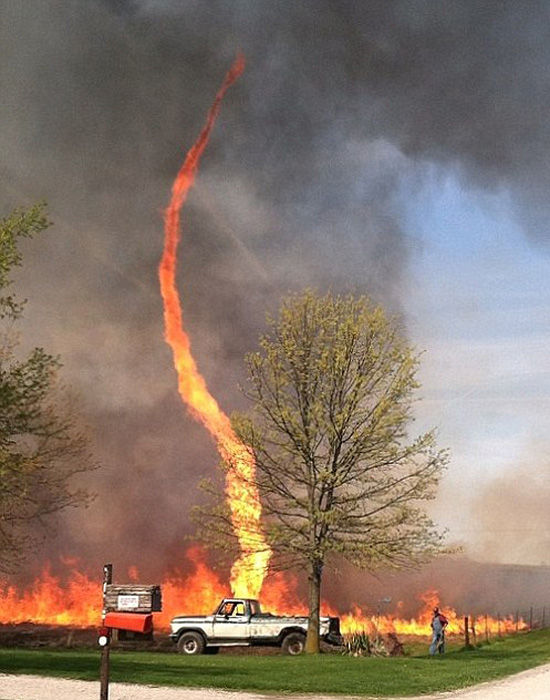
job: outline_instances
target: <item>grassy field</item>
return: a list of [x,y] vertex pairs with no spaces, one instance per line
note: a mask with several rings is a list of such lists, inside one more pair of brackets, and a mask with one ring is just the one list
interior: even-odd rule
[[[111,650],[111,681],[173,686],[205,687],[268,692],[394,696],[413,695],[455,689],[509,675],[550,661],[550,629],[512,636],[466,651],[452,644],[446,656],[430,658],[426,653],[427,645],[411,645],[408,656],[393,658],[356,658],[330,654],[312,657],[265,656],[220,654],[216,656],[183,657],[182,655]],[[90,680],[98,680],[99,650],[37,650],[0,648],[0,672],[33,674]]]

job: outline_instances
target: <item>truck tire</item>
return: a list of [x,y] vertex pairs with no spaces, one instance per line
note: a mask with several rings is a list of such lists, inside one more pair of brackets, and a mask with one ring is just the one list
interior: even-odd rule
[[198,655],[204,653],[205,647],[205,641],[201,634],[197,632],[190,631],[182,634],[178,639],[177,646],[179,652],[188,655]]
[[302,633],[296,632],[292,632],[287,635],[284,639],[281,646],[283,653],[291,655],[298,655],[304,652],[305,646],[305,637]]

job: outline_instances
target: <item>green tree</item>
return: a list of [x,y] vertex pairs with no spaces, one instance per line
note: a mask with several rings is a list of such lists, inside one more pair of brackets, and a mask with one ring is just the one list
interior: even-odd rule
[[87,504],[91,497],[84,489],[71,487],[71,477],[96,467],[89,453],[85,436],[78,426],[77,414],[71,400],[59,380],[60,360],[37,347],[24,358],[19,351],[16,323],[21,316],[25,304],[10,293],[12,270],[23,262],[19,247],[20,239],[33,236],[48,227],[44,205],[38,204],[26,210],[16,210],[0,221],[0,388],[0,572],[9,572],[20,563],[26,551],[39,541],[38,531],[52,522],[49,516],[68,507]]
[[[321,580],[327,557],[337,555],[361,568],[416,566],[443,551],[443,538],[423,510],[422,502],[432,498],[447,460],[446,452],[436,450],[434,430],[412,439],[409,435],[419,356],[400,334],[397,322],[364,297],[319,296],[310,291],[284,299],[277,319],[269,320],[269,332],[260,339],[260,350],[247,356],[248,382],[244,390],[251,403],[251,413],[233,417],[235,432],[254,452],[256,463],[255,485],[260,494],[266,538],[273,551],[272,565],[277,568],[294,567],[307,571],[309,584],[309,628],[305,651],[318,652]],[[205,538],[226,543],[231,535],[228,515],[220,504],[210,511]]]

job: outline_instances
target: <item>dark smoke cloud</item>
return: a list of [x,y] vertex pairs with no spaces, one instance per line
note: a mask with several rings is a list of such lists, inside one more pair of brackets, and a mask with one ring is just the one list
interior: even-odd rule
[[398,310],[400,290],[410,251],[397,196],[401,178],[423,171],[417,166],[427,160],[458,168],[466,179],[489,188],[509,188],[530,238],[545,243],[550,171],[543,146],[549,138],[547,121],[549,46],[545,36],[549,12],[547,3],[531,2],[528,10],[513,2],[369,2],[145,1],[6,0],[0,8],[0,103],[1,190],[3,209],[47,198],[55,228],[28,246],[19,284],[29,302],[24,340],[63,355],[66,379],[80,392],[103,469],[91,478],[99,497],[92,509],[65,517],[60,535],[49,547],[49,554],[82,552],[95,567],[108,557],[125,566],[144,558],[151,572],[159,571],[189,528],[188,511],[196,497],[195,482],[213,469],[218,458],[205,432],[187,416],[177,397],[170,354],[162,339],[162,310],[155,273],[162,247],[161,209],[167,204],[170,184],[238,47],[249,61],[245,75],[229,93],[203,161],[198,186],[184,212],[184,232],[179,281],[194,352],[212,390],[228,411],[243,405],[235,386],[242,380],[242,355],[253,347],[267,310],[274,310],[282,293],[308,285],[367,292]]

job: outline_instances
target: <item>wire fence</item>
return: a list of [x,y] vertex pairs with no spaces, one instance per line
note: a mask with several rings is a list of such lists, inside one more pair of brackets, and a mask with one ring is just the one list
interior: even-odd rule
[[466,646],[470,646],[489,641],[514,633],[546,628],[550,628],[550,606],[534,607],[524,610],[517,609],[514,613],[503,615],[499,613],[495,615],[465,615],[460,626],[460,633],[464,638]]

